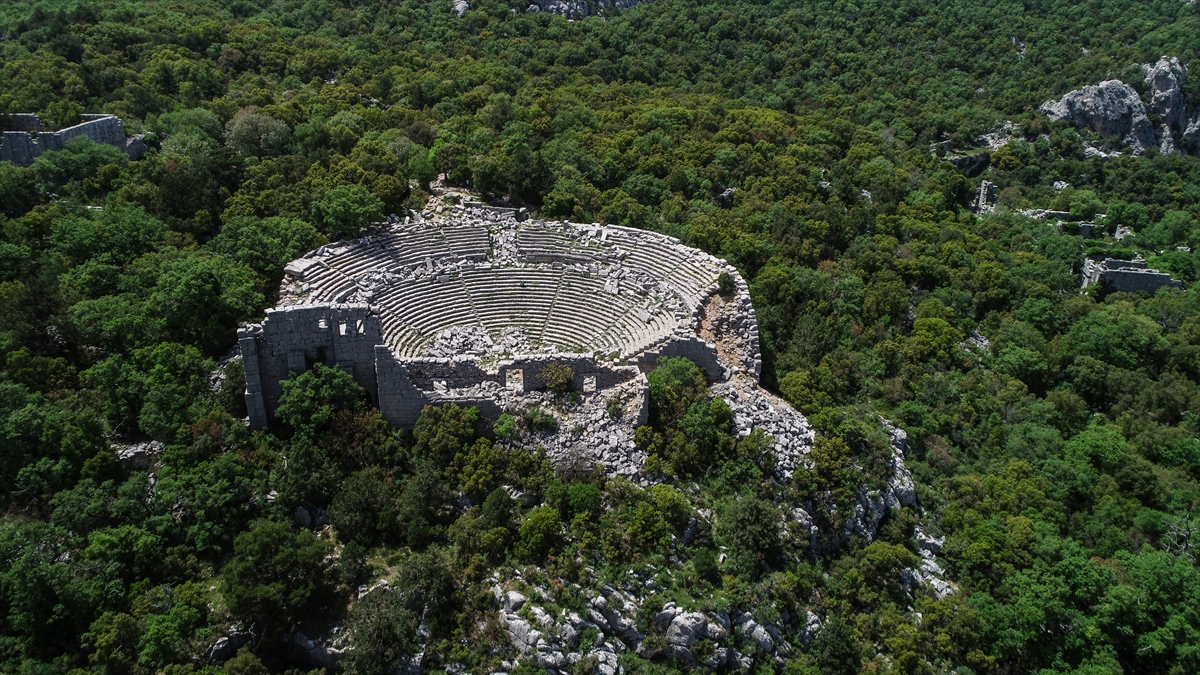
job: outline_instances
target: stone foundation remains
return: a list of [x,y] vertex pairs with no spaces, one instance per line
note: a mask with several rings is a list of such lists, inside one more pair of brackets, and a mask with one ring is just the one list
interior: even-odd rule
[[19,166],[29,166],[40,155],[45,152],[62,150],[70,139],[80,136],[86,136],[94,142],[112,145],[122,150],[134,160],[140,159],[146,151],[146,145],[139,135],[128,139],[121,118],[108,114],[84,114],[82,123],[54,132],[42,131],[41,120],[34,114],[20,113],[8,116],[8,126],[14,129],[3,131],[0,140],[0,161],[8,161]]

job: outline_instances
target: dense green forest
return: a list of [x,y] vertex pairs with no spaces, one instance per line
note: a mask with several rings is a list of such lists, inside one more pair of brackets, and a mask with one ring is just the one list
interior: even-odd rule
[[[631,570],[655,581],[652,603],[718,611],[736,608],[784,627],[788,656],[745,650],[756,673],[1200,673],[1200,577],[1191,543],[1200,494],[1200,159],[1178,153],[1084,159],[1085,132],[1045,120],[1038,104],[1109,77],[1141,86],[1140,64],[1168,53],[1186,63],[1200,52],[1200,9],[1183,1],[935,0],[782,2],[663,0],[577,21],[484,0],[458,18],[446,0],[173,0],[0,2],[0,113],[37,112],[51,129],[77,123],[82,112],[114,112],[151,147],[141,161],[81,138],[23,168],[0,163],[0,481],[7,505],[0,527],[0,671],[18,673],[285,673],[313,668],[283,636],[347,625],[356,644],[344,664],[350,673],[392,673],[400,659],[424,649],[426,671],[490,673],[517,656],[495,622],[492,576],[553,588],[557,607],[579,608],[578,588],[619,581]],[[762,437],[735,440],[727,413],[689,362],[669,361],[651,374],[651,428],[642,435],[667,480],[648,489],[593,471],[558,472],[541,454],[513,451],[505,441],[540,421],[502,418],[483,436],[475,409],[429,409],[412,433],[390,429],[341,370],[317,368],[288,381],[276,428],[247,430],[239,362],[224,364],[239,325],[271,306],[287,260],[390,214],[421,207],[441,174],[447,182],[556,218],[624,224],[668,233],[733,263],[750,283],[762,333],[765,380],[819,429],[810,468],[778,482]],[[822,531],[837,531],[859,485],[882,481],[883,417],[906,431],[921,511],[893,511],[874,538],[819,552],[776,525],[795,505],[818,502]],[[1185,283],[1152,296],[1078,290],[1085,253],[1144,258]],[[967,207],[980,183],[929,150],[937,140],[964,151],[1008,120],[1016,130],[984,176],[1000,187],[996,213],[977,215]],[[946,539],[939,560],[955,590],[944,597],[899,582],[917,561],[916,524]],[[1107,234],[1087,240],[1019,212],[1032,207],[1106,217]],[[255,637],[229,661],[204,658],[205,650],[232,627],[250,628]],[[620,656],[626,673],[672,673],[681,666],[655,650]],[[166,447],[152,467],[121,462],[116,451],[153,439]],[[329,512],[332,528],[298,526],[295,507]],[[395,592],[357,603],[357,587],[384,578]],[[824,626],[808,646],[796,638],[811,611]],[[710,524],[684,543],[691,518]],[[1109,235],[1121,224],[1135,232],[1118,243]],[[1200,103],[1199,77],[1184,92]],[[533,498],[514,502],[504,485]]]

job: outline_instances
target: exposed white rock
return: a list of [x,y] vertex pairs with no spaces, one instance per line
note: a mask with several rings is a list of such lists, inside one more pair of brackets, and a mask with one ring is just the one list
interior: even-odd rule
[[674,617],[666,631],[665,638],[668,643],[683,647],[690,647],[698,638],[707,637],[707,619],[703,614],[696,612],[682,613]]
[[165,446],[161,441],[149,441],[141,443],[127,444],[113,443],[111,447],[120,463],[128,470],[149,471],[157,465]]
[[800,632],[799,639],[806,647],[810,644],[822,627],[822,624],[818,616],[811,611],[807,611],[805,626]]
[[[1149,102],[1144,101],[1132,86],[1117,80],[1109,80],[1070,92],[1057,101],[1047,101],[1041,108],[1052,121],[1066,120],[1082,128],[1089,128],[1106,138],[1117,138],[1127,145],[1133,154],[1140,154],[1152,146],[1158,146],[1163,155],[1183,150],[1193,153],[1200,149],[1200,114],[1190,118],[1183,90],[1187,69],[1176,57],[1162,56],[1156,63],[1141,65]],[[1119,154],[1085,146],[1085,158],[1105,160]],[[1150,116],[1157,116],[1159,124],[1152,122]]]
[[[1188,123],[1186,104],[1182,88],[1188,70],[1174,57],[1163,56],[1156,64],[1142,64],[1142,71],[1150,93],[1149,112],[1158,115],[1170,132],[1183,132]],[[1164,140],[1169,137],[1169,132]]]
[[770,653],[774,651],[776,646],[772,637],[765,627],[756,622],[753,618],[747,617],[739,627],[739,632],[745,637],[750,640],[763,652]]
[[[561,15],[571,18],[583,18],[589,16],[590,10],[589,3],[585,0],[535,0],[527,8],[526,12],[537,12],[542,11]],[[594,6],[602,13],[611,12],[615,10],[623,11],[643,2],[648,2],[652,0],[598,0]]]
[[1127,145],[1134,154],[1140,154],[1150,147],[1158,144],[1154,129],[1147,115],[1146,107],[1134,88],[1118,80],[1108,80],[1096,85],[1090,85],[1068,93],[1059,100],[1046,102],[1041,108],[1052,121],[1066,120],[1080,127],[1090,128],[1106,138],[1117,138]]
[[506,613],[514,613],[521,609],[527,600],[527,597],[519,592],[513,590],[504,594],[503,601],[503,608]]
[[315,640],[311,639],[301,632],[296,632],[289,635],[288,640],[305,653],[311,664],[316,667],[332,670],[340,667],[340,663],[345,656],[346,649],[335,645],[335,640]]

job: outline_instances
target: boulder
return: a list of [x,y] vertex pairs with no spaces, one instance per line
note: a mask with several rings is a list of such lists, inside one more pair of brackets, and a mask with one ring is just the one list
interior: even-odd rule
[[502,607],[505,613],[511,614],[516,612],[524,605],[527,600],[526,596],[516,591],[509,591],[503,595],[502,603]]
[[743,636],[755,644],[759,649],[765,653],[769,653],[773,652],[775,648],[775,644],[769,632],[752,618],[749,618],[742,623],[739,629]]
[[595,609],[591,609],[589,615],[590,621],[599,627],[604,632],[609,633],[613,631],[605,616]]
[[682,613],[674,617],[667,629],[665,635],[665,639],[668,644],[684,647],[689,647],[698,639],[706,635],[707,620],[703,614],[696,612]]
[[165,447],[161,441],[149,441],[144,443],[128,444],[112,444],[112,448],[118,460],[125,469],[133,471],[151,471],[157,466],[159,458]]
[[312,666],[329,670],[340,669],[340,663],[345,655],[345,650],[341,649],[309,639],[305,634],[298,632],[290,634],[290,642],[304,652]]
[[248,643],[252,635],[250,632],[232,631],[228,635],[218,638],[205,652],[206,656],[216,661],[224,661],[233,657],[241,647]]
[[807,647],[817,635],[821,628],[821,623],[819,617],[809,610],[806,617],[806,624],[799,634],[800,641]]
[[946,159],[965,175],[971,178],[978,176],[990,165],[990,152],[979,152],[957,157],[947,157]]
[[527,621],[517,618],[508,618],[505,628],[510,637],[510,641],[516,649],[522,653],[527,653],[533,651],[541,637],[541,633],[533,629]]
[[534,606],[530,611],[537,622],[544,627],[551,627],[556,624],[555,620],[541,607]]

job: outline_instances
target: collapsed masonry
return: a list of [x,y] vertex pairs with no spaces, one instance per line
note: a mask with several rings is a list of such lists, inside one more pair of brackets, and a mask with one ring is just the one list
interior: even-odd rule
[[122,150],[133,160],[140,159],[148,149],[141,136],[127,137],[121,118],[108,114],[82,114],[83,123],[54,132],[42,131],[41,119],[35,114],[19,113],[5,116],[9,130],[3,131],[0,137],[0,161],[8,161],[19,166],[30,166],[37,157],[46,152],[62,150],[68,141],[79,136],[88,137],[92,142],[112,145]]
[[1082,283],[1083,289],[1097,283],[1106,290],[1121,292],[1144,292],[1152,295],[1163,287],[1182,288],[1181,281],[1173,279],[1170,275],[1148,268],[1146,261],[1139,258],[1131,261],[1109,258],[1099,259],[1087,258],[1084,263]]
[[[740,434],[759,427],[776,434],[784,470],[797,466],[813,435],[803,416],[757,387],[761,367],[756,320],[746,285],[734,267],[668,236],[624,227],[520,220],[521,212],[468,205],[443,218],[384,224],[362,239],[325,246],[287,265],[279,306],[267,312],[265,320],[238,331],[247,377],[246,399],[252,428],[261,428],[272,421],[284,380],[320,361],[350,373],[392,425],[412,427],[424,406],[452,402],[475,407],[491,418],[553,402],[541,372],[550,362],[570,365],[579,403],[554,409],[559,430],[530,435],[528,442],[544,446],[553,459],[567,459],[581,451],[620,474],[636,474],[646,459],[633,443],[633,432],[648,416],[648,387],[645,376],[663,356],[686,356],[701,367],[731,403]],[[717,290],[722,272],[734,279],[734,291],[723,297]]]

